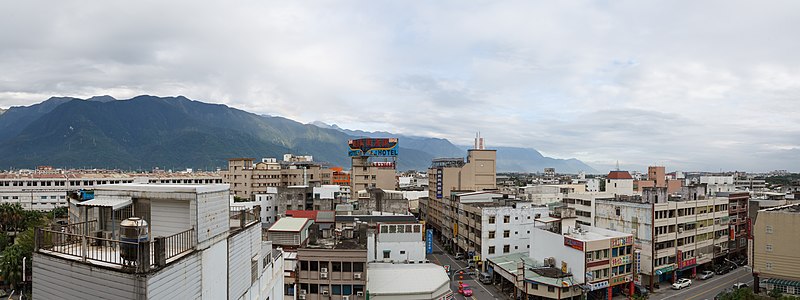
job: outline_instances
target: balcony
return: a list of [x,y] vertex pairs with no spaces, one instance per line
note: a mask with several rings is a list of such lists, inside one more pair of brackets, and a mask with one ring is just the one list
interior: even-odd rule
[[193,228],[165,237],[156,237],[151,241],[132,241],[109,238],[89,235],[85,234],[92,225],[96,224],[96,220],[77,224],[76,228],[85,228],[74,233],[39,228],[35,232],[35,252],[46,254],[90,264],[112,268],[128,273],[144,273],[161,268],[187,254],[192,252],[196,246],[195,233]]

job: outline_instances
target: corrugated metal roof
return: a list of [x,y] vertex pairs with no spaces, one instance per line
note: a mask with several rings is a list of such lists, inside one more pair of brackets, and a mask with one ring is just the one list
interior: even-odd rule
[[443,267],[432,263],[414,264],[370,263],[368,266],[367,278],[367,289],[371,294],[380,295],[393,295],[428,294],[436,292],[449,284],[449,278]]
[[129,197],[101,197],[75,204],[79,206],[98,207],[110,207],[114,210],[120,209],[132,204],[132,199]]

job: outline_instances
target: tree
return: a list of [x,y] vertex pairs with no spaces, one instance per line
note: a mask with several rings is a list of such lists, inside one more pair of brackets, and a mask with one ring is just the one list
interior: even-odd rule
[[0,273],[12,287],[12,289],[16,288],[23,278],[22,275],[22,265],[23,257],[27,257],[27,260],[30,264],[34,246],[34,228],[30,228],[17,236],[14,244],[6,248],[2,253],[2,257],[0,257]]
[[768,294],[770,297],[778,299],[780,298],[782,293],[780,289],[776,287],[772,289]]

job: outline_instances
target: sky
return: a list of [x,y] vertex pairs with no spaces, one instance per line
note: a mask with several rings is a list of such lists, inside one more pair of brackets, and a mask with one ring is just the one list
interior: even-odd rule
[[489,146],[532,147],[551,157],[580,159],[600,170],[612,168],[618,160],[622,169],[642,169],[649,165],[666,165],[668,170],[745,171],[800,170],[800,17],[800,1],[315,1],[95,1],[0,1],[0,104],[0,108],[38,103],[52,96],[89,97],[102,94],[124,99],[143,94],[166,96],[182,95],[196,100],[224,104],[255,113],[284,116],[304,123],[319,121],[347,128],[446,138],[457,144],[469,144],[479,130]]

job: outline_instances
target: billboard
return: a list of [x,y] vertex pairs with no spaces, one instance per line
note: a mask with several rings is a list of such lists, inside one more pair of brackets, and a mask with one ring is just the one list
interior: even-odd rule
[[564,245],[573,248],[577,250],[582,251],[584,250],[584,243],[581,241],[570,238],[565,236],[564,239]]
[[357,156],[380,157],[397,157],[399,148],[397,138],[363,138],[350,140],[348,143],[349,147],[349,151],[348,155],[351,157]]

